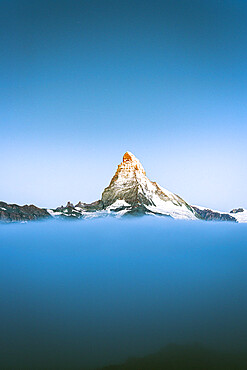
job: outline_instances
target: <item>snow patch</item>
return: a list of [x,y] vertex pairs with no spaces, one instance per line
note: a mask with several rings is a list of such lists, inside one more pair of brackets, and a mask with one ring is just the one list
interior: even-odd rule
[[117,209],[123,207],[131,207],[131,205],[124,200],[116,200],[114,203],[107,207],[107,210],[112,210]]
[[64,214],[61,212],[55,211],[51,209],[47,209],[47,212],[53,217],[58,216]]
[[235,217],[238,223],[247,223],[247,211],[245,208],[243,212],[234,213],[234,214],[232,213],[228,213],[232,216]]

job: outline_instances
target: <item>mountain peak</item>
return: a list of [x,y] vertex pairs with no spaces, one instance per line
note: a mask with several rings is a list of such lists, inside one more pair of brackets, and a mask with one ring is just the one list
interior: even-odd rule
[[140,161],[136,158],[134,154],[133,154],[129,151],[128,151],[124,154],[122,163],[119,165],[115,175],[117,175],[121,172],[125,177],[129,175],[132,172],[138,171],[145,175],[145,171]]
[[134,161],[138,159],[130,152],[128,151],[124,154],[123,158],[123,162],[128,161]]
[[125,207],[131,207],[132,212],[136,210],[149,213],[157,213],[168,215],[172,214],[174,218],[184,217],[185,218],[194,218],[193,209],[182,199],[176,195],[161,187],[155,182],[150,181],[147,177],[144,168],[138,159],[130,152],[126,152],[123,157],[123,161],[119,164],[116,172],[107,188],[103,191],[101,200],[104,208],[107,209],[111,209],[121,204]]

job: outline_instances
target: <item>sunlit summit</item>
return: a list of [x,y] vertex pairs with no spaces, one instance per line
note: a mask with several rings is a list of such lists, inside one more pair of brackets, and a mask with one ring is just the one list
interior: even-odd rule
[[149,180],[141,163],[131,152],[127,151],[124,156],[109,184],[104,190],[100,199],[92,203],[88,204],[81,201],[74,205],[68,201],[66,206],[61,206],[55,209],[46,209],[28,205],[22,206],[0,202],[0,219],[7,221],[19,221],[42,218],[88,218],[112,216],[119,217],[130,215],[147,215],[164,216],[176,219],[203,220],[215,220],[239,222],[247,222],[247,210],[241,208],[235,209],[230,212],[222,212],[214,211],[208,208],[191,205],[179,196],[167,190],[155,182]]

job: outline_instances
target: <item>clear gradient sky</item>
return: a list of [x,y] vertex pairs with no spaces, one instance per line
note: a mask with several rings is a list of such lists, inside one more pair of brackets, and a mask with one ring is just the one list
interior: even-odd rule
[[125,151],[130,150],[140,159],[150,179],[181,196],[190,203],[226,210],[241,206],[247,207],[247,4],[244,0],[148,0],[90,0],[86,1],[42,0],[1,0],[0,5],[0,101],[1,167],[0,200],[21,204],[30,203],[46,207],[55,207],[69,200],[90,202],[99,199],[103,188],[108,185]]

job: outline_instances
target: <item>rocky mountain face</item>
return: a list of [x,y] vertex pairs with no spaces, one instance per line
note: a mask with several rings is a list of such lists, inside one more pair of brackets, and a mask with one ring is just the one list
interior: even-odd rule
[[101,199],[89,204],[80,201],[75,206],[69,201],[66,206],[62,206],[55,209],[42,209],[32,205],[26,206],[9,205],[0,201],[0,220],[11,221],[23,221],[41,218],[51,217],[68,218],[87,218],[113,216],[118,217],[129,215],[142,215],[146,214],[151,215],[171,217],[176,219],[209,220],[247,222],[247,211],[241,208],[232,210],[231,213],[214,211],[210,209],[197,206],[191,206],[179,196],[163,188],[155,182],[149,180],[143,167],[139,160],[130,152],[126,152],[113,177],[110,182],[109,186],[104,189]]
[[195,206],[192,206],[197,215],[197,217],[207,221],[215,220],[216,221],[231,221],[236,222],[236,218],[231,215],[227,213],[221,213],[216,211],[212,211],[212,210],[207,208],[203,209],[199,208]]
[[155,213],[174,217],[175,218],[195,218],[195,212],[183,199],[160,186],[155,182],[150,181],[147,177],[144,169],[139,160],[130,152],[126,152],[123,157],[123,161],[119,166],[108,187],[103,191],[101,200],[103,204],[103,209],[114,208],[117,206],[121,206],[130,212]]
[[46,209],[39,208],[33,205],[27,205],[21,206],[14,204],[8,204],[4,202],[0,202],[0,220],[7,222],[20,221],[26,221],[35,220],[43,218],[47,218],[51,217],[49,213]]
[[[135,215],[152,214],[158,216],[165,216],[180,219],[192,219],[226,221],[239,221],[236,214],[224,213],[201,207],[190,205],[179,196],[163,188],[155,182],[149,180],[143,167],[139,160],[130,152],[125,152],[122,162],[118,166],[116,171],[110,182],[109,186],[104,189],[101,199],[90,204],[80,202],[74,206],[69,202],[66,207],[60,207],[54,210],[49,211],[52,216],[85,218],[113,216],[120,217],[130,215]],[[247,222],[247,210],[245,214]],[[240,211],[234,210],[235,213]]]

